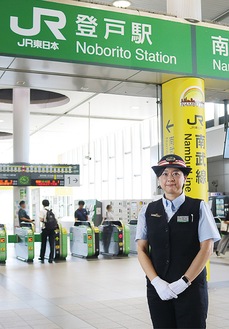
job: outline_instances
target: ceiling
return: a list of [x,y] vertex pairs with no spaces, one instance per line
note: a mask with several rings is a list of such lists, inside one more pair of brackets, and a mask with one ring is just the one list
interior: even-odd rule
[[[220,24],[224,24],[229,25],[229,5],[228,0],[201,0],[202,13],[202,17],[203,21],[211,22],[216,21],[220,23]],[[173,1],[171,0],[131,0],[131,6],[127,9],[134,9],[142,11],[145,11],[153,13],[166,14],[167,12],[167,1]],[[83,2],[92,3],[111,6],[114,0],[96,0],[92,1],[88,0],[85,0],[76,2]]]
[[[141,121],[156,115],[156,99],[157,89],[155,84],[160,84],[176,76],[174,75],[155,72],[150,72],[135,70],[79,64],[54,62],[49,61],[23,58],[16,58],[0,56],[0,88],[24,87],[49,90],[61,93],[69,97],[70,101],[66,105],[50,107],[47,103],[42,106],[31,106],[30,127],[30,162],[57,162],[57,155],[88,142],[88,116],[90,103],[91,121],[91,140],[95,140],[102,136],[118,130],[137,121]],[[206,91],[206,100],[212,102],[221,102],[225,99],[229,99],[229,81],[205,79]],[[202,0],[202,10],[203,20],[213,21],[222,14],[227,12],[229,7],[228,0],[220,1]],[[133,0],[130,9],[134,9],[166,14],[166,0]],[[0,131],[13,132],[13,109],[12,105],[0,103]],[[0,140],[0,162],[12,161],[12,140]],[[218,23],[229,25],[229,18],[226,13]],[[83,1],[87,2],[108,5],[112,4],[112,0],[104,1]]]

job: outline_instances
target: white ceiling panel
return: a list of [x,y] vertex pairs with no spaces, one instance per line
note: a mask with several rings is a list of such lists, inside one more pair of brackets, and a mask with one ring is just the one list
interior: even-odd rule
[[9,57],[1,56],[0,59],[0,67],[3,68],[8,68],[13,61],[14,59],[13,57]]
[[19,70],[39,72],[45,73],[53,73],[53,74],[57,73],[60,75],[68,75],[74,77],[74,76],[83,77],[101,78],[102,77],[108,79],[118,79],[122,78],[123,80],[128,78],[137,73],[136,71],[123,68],[118,68],[99,66],[98,70],[98,66],[85,64],[67,63],[51,61],[40,60],[23,58],[15,58],[9,67],[12,70]]
[[[134,120],[143,120],[152,116],[156,115],[156,103],[155,99],[147,97],[134,97],[118,95],[99,94],[90,103],[91,116],[109,118],[120,118]],[[72,110],[72,114],[83,115],[88,115],[89,111],[89,104],[87,103],[73,111]]]
[[[77,91],[88,90],[91,92],[107,92],[114,87],[117,83],[116,81],[106,80],[100,80],[85,78],[81,78],[64,76],[45,74],[39,74],[23,72],[18,72],[6,71],[0,78],[0,84],[8,86],[8,85],[15,86],[23,83],[23,87],[38,88],[53,89],[54,86],[56,89],[69,90],[73,90]],[[0,73],[1,76],[1,70]]]
[[[228,0],[201,0],[202,12],[202,13],[203,20],[211,21],[215,19],[216,17],[225,12],[229,9],[229,5]],[[141,10],[153,13],[167,14],[167,0],[131,0],[131,6],[127,8],[130,9],[134,9]],[[89,3],[93,3],[105,5],[112,6],[113,0],[84,0],[84,2]],[[229,25],[229,16],[227,16],[223,23]],[[82,2],[80,1],[75,1],[78,2]]]

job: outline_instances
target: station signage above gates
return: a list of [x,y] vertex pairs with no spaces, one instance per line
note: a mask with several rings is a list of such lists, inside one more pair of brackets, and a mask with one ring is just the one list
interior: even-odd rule
[[179,22],[172,18],[149,14],[141,15],[133,14],[129,11],[123,12],[111,9],[107,10],[101,7],[82,6],[38,0],[1,0],[0,23],[0,55],[43,59],[67,62],[85,63],[134,69],[165,72],[198,76],[206,76],[216,78],[228,78],[229,64],[228,46],[229,38],[229,30],[225,27],[214,28],[207,25],[193,25],[183,22]]
[[196,41],[197,49],[202,51],[197,51],[197,69],[198,75],[227,79],[229,78],[229,29],[225,30],[213,28],[205,28],[197,25],[196,30]]
[[192,74],[192,58],[190,25],[158,18],[134,15],[118,12],[58,3],[34,0],[1,0],[0,23],[1,32],[0,41],[0,50],[1,54],[57,60],[128,67],[133,68]]
[[50,186],[54,187],[61,186],[79,186],[80,182],[80,165],[73,165],[69,164],[65,165],[59,164],[26,164],[20,163],[6,164],[2,163],[0,166],[0,186],[37,186],[41,187]]

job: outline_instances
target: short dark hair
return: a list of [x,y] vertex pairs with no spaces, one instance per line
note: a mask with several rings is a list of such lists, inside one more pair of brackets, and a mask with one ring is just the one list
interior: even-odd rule
[[50,203],[49,204],[49,200],[45,199],[42,201],[42,205],[45,207],[48,207]]
[[108,210],[113,206],[109,204],[109,205],[106,206],[106,210]]
[[78,205],[83,205],[84,207],[85,203],[83,200],[82,201],[81,199],[78,203]]
[[23,201],[20,201],[19,205],[21,206],[25,204],[25,201],[21,200]]

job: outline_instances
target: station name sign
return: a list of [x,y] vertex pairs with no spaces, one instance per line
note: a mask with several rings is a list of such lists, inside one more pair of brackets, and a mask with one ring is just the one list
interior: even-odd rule
[[191,52],[191,40],[190,25],[153,17],[127,14],[120,12],[104,10],[74,5],[68,5],[46,1],[22,0],[1,0],[0,23],[1,32],[0,41],[0,54],[13,55],[83,63],[87,63],[146,69],[163,71],[191,73],[192,67]]
[[80,182],[79,175],[80,177],[80,169],[79,165],[65,164],[67,165],[57,164],[34,164],[14,163],[6,164],[2,163],[0,166],[0,186],[38,186],[42,187],[49,186],[79,186]]
[[172,18],[147,14],[144,16],[133,13],[102,9],[95,6],[89,7],[38,0],[1,0],[0,21],[0,55],[24,57],[43,59],[67,62],[86,63],[97,65],[131,68],[172,73],[228,79],[229,63],[229,29],[223,27],[201,23],[193,25],[176,21]]

